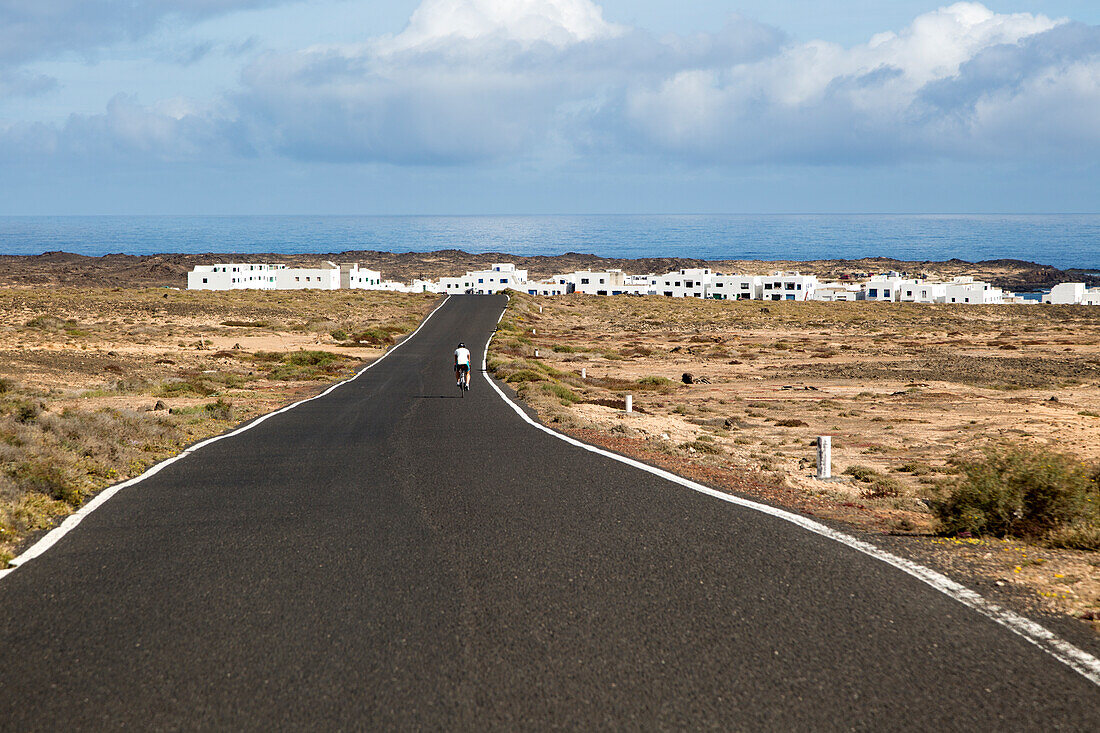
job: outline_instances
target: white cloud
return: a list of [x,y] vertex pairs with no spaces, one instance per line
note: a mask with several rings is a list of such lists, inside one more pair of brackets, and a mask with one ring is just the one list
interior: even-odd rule
[[296,0],[0,0],[0,63],[19,63],[69,52],[84,52],[114,43],[136,39],[152,31],[164,19],[172,17],[202,19],[234,11],[282,4]]
[[392,41],[395,48],[408,49],[456,39],[473,40],[496,37],[528,43],[543,42],[561,46],[620,35],[624,29],[606,22],[599,7],[589,0],[425,0],[413,14],[407,28]]
[[[181,114],[117,101],[102,117],[75,118],[62,128],[21,127],[23,139],[53,129],[56,150],[98,149],[166,159],[253,153],[332,162],[447,166],[521,161],[552,165],[582,157],[602,166],[638,156],[709,166],[766,163],[817,164],[885,164],[914,158],[1098,160],[1100,148],[1100,29],[1032,14],[998,14],[977,3],[958,3],[918,17],[907,28],[878,35],[850,49],[825,42],[793,43],[779,31],[735,15],[720,32],[659,38],[607,22],[591,0],[424,0],[403,32],[353,45],[264,54],[244,69],[241,91],[216,104],[186,108]],[[209,0],[210,7],[234,4]]]

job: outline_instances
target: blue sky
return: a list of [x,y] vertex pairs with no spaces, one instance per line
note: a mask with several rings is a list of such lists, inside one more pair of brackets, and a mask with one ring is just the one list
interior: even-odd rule
[[1094,212],[1100,210],[1100,3],[1070,0],[960,2],[760,0],[390,0],[0,0],[0,214],[456,213],[889,212]]

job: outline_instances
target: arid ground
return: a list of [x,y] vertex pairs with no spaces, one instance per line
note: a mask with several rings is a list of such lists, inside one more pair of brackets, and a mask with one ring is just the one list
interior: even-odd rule
[[[716,485],[906,542],[909,552],[1027,594],[1040,606],[1094,619],[1100,607],[1100,553],[1051,547],[1058,543],[942,536],[928,504],[940,484],[956,475],[959,463],[983,451],[1017,445],[1042,446],[1092,464],[1100,461],[1100,308],[1061,306],[938,306],[868,303],[738,303],[652,297],[585,297],[535,298],[515,296],[493,347],[491,364],[548,423],[586,439]],[[816,481],[816,438],[832,435],[834,481]],[[632,394],[635,413],[624,413],[625,394]]]
[[30,539],[75,509],[99,489],[135,475],[187,445],[317,391],[383,353],[396,337],[414,328],[435,302],[437,296],[355,292],[194,292],[159,289],[17,287],[0,289],[0,567]]

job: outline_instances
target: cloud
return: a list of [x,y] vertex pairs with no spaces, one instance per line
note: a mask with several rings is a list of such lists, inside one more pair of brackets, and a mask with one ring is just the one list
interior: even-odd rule
[[199,20],[234,11],[284,4],[295,0],[0,0],[0,64],[17,64],[71,52],[84,52],[119,42],[137,39],[153,31],[161,21],[171,17]]
[[355,46],[315,48],[288,54],[268,54],[251,63],[243,75],[245,90],[236,100],[258,137],[267,141],[279,152],[293,158],[420,165],[457,165],[538,153],[549,140],[583,133],[574,122],[641,78],[658,79],[677,69],[703,64],[737,63],[776,52],[785,38],[780,32],[741,18],[718,34],[656,40],[649,35],[604,22],[599,8],[588,0],[427,0],[415,13],[403,33]]
[[96,115],[73,115],[61,126],[32,123],[0,125],[0,159],[28,161],[54,159],[90,162],[117,161],[176,163],[194,161],[212,161],[253,156],[254,152],[245,137],[239,123],[219,110],[182,99],[166,100],[154,106],[142,106],[127,96],[118,95],[109,102],[105,113]]
[[[779,30],[736,15],[716,32],[660,37],[609,22],[592,0],[424,0],[402,32],[353,44],[260,55],[243,68],[239,90],[214,103],[141,107],[120,97],[104,115],[74,118],[61,127],[25,126],[0,133],[0,140],[45,140],[35,149],[176,159],[252,155],[331,163],[409,166],[589,165],[604,168],[639,159],[698,168],[755,165],[889,165],[904,161],[961,160],[1068,162],[1098,161],[1100,150],[1100,29],[1034,14],[996,14],[979,3],[963,2],[918,16],[909,26],[849,48],[819,41],[795,43]],[[193,14],[245,3],[186,3]]]

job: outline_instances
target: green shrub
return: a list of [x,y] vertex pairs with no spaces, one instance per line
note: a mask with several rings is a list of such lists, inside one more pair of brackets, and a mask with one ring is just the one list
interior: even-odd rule
[[553,347],[553,351],[557,353],[577,353],[578,349],[567,345],[559,344],[554,346]]
[[348,336],[347,332],[341,329],[338,329],[331,332],[330,331],[330,335],[334,340],[339,341],[343,341],[347,340]]
[[938,494],[930,504],[945,533],[956,534],[960,532],[1033,538],[1079,523],[1095,519],[1100,498],[1100,489],[1089,467],[1069,456],[1036,447],[1012,446],[998,451],[989,449],[981,458],[956,462],[960,473],[958,477],[940,487]]
[[25,490],[41,493],[74,506],[78,506],[82,499],[80,490],[74,484],[67,471],[56,461],[43,458],[30,458],[17,465],[11,472],[12,479]]
[[13,386],[12,382],[8,379],[4,378],[0,378],[0,394],[4,394],[12,390]]
[[205,404],[203,408],[207,415],[213,419],[227,421],[231,420],[233,409],[232,403],[220,398],[212,403]]
[[713,455],[721,454],[723,452],[721,448],[716,445],[712,442],[700,440],[682,443],[679,448],[686,449],[693,449],[698,453]]
[[558,398],[564,406],[569,406],[581,401],[581,398],[564,385],[555,383],[548,383],[541,386],[543,391]]
[[915,461],[909,461],[898,467],[897,471],[910,474],[916,476],[922,476],[932,474],[932,468],[926,464]]
[[307,350],[302,350],[285,355],[284,361],[288,364],[296,366],[326,368],[337,362],[343,360],[342,356],[325,351]]
[[860,482],[869,483],[876,477],[880,475],[877,471],[868,467],[857,465],[852,465],[845,469],[843,474],[851,477]]
[[531,369],[520,369],[504,376],[505,381],[511,383],[518,383],[546,381],[546,375],[535,370]]

